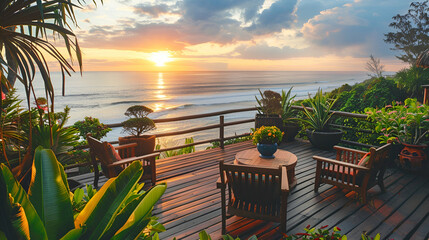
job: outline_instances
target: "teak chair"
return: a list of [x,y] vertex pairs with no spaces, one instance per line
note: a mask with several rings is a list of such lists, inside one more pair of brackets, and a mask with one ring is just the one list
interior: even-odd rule
[[[286,167],[280,166],[278,169],[264,168],[226,164],[221,160],[219,164],[220,170],[220,177],[217,182],[217,186],[221,191],[222,219],[222,234],[226,234],[226,214],[234,215],[248,218],[266,220],[276,222],[280,222],[280,231],[286,232],[287,206],[287,197],[289,193],[289,186]],[[226,190],[227,184],[229,193],[228,208],[226,210]]]
[[[92,163],[94,167],[95,178],[94,181],[94,186],[98,189],[98,181],[99,177],[98,164],[97,160],[101,163],[101,167],[104,175],[108,178],[116,177],[119,173],[134,161],[141,161],[143,166],[144,171],[141,180],[150,179],[153,186],[156,182],[156,168],[155,159],[160,153],[154,153],[141,156],[135,156],[135,149],[138,145],[135,143],[122,145],[113,147],[107,142],[102,142],[88,134],[87,136],[87,140],[90,147],[90,154]],[[121,157],[117,153],[111,151],[119,151]]]
[[337,151],[336,160],[318,156],[312,156],[317,162],[315,182],[314,190],[317,192],[321,183],[325,183],[350,190],[354,191],[361,195],[363,204],[367,202],[367,191],[374,186],[378,184],[383,192],[385,191],[383,180],[386,166],[386,160],[388,157],[391,145],[390,143],[378,148],[371,147],[369,153],[369,159],[365,161],[361,158],[368,156],[366,152],[338,146],[333,146]]

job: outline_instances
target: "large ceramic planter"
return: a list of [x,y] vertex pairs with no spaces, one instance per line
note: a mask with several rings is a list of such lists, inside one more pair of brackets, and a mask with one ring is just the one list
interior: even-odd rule
[[[140,156],[148,154],[153,153],[155,146],[155,142],[156,138],[155,135],[142,135],[144,136],[137,137],[135,136],[119,137],[119,145],[127,144],[132,143],[137,143],[137,146],[135,150],[135,154],[136,156]],[[124,157],[121,153],[121,157]]]
[[301,129],[301,127],[297,124],[289,123],[287,124],[281,128],[282,132],[284,132],[283,138],[282,141],[285,142],[289,142],[294,141],[296,136],[299,132]]
[[403,143],[404,147],[400,153],[399,155],[400,165],[405,169],[415,171],[421,171],[427,168],[427,156],[424,150],[427,146],[425,145],[414,145]]
[[282,129],[283,125],[283,122],[281,117],[280,116],[280,115],[273,114],[269,115],[261,114],[256,114],[255,119],[255,129],[256,129],[262,126],[275,126],[279,128],[280,129]]
[[314,146],[321,149],[328,150],[332,149],[333,146],[339,143],[343,134],[343,130],[333,130],[325,132],[320,132],[308,129],[307,128],[306,132],[309,139],[313,146]]
[[274,155],[274,154],[277,150],[277,143],[271,144],[266,144],[258,143],[257,145],[257,149],[260,154],[260,157],[263,158],[268,158],[268,159],[276,157]]

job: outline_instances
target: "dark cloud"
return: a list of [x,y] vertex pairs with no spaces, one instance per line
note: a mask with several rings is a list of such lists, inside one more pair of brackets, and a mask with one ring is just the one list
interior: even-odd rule
[[295,12],[297,5],[298,0],[279,0],[273,3],[268,9],[263,10],[261,14],[257,16],[257,18],[251,26],[246,29],[253,31],[257,34],[267,34],[275,32],[279,32],[283,29],[289,29],[296,18]]

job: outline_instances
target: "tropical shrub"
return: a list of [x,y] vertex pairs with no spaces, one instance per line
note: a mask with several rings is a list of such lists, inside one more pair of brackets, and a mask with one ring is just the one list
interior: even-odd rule
[[[62,167],[51,150],[38,147],[35,153],[30,187],[27,193],[15,179],[10,171],[4,164],[0,165],[0,217],[0,235],[9,239],[122,239],[134,239],[143,235],[148,236],[147,228],[153,221],[151,217],[151,210],[167,188],[165,184],[159,184],[147,191],[142,191],[143,184],[137,184],[143,173],[143,168],[140,162],[134,162],[120,173],[117,177],[109,179],[98,192],[93,195],[74,220],[72,200],[73,196],[70,192],[66,176]],[[160,229],[155,227],[150,229]]]
[[281,100],[281,110],[282,108],[281,115],[283,123],[283,124],[292,123],[298,121],[298,119],[296,117],[297,112],[296,110],[291,108],[293,102],[296,96],[297,95],[291,96],[292,87],[288,90],[288,92],[286,92],[283,90],[282,89]]
[[429,84],[429,69],[422,68],[420,67],[412,66],[407,69],[402,69],[401,71],[397,72],[395,76],[395,80],[398,88],[404,90],[410,98],[416,98],[420,101],[423,101],[423,88],[420,86]]
[[149,114],[153,112],[153,110],[145,106],[140,105],[136,105],[130,107],[126,110],[125,115],[130,118],[123,122],[123,132],[125,132],[131,134],[131,135],[139,137],[142,133],[155,129],[155,124],[151,119],[147,117],[148,115]]
[[419,104],[416,99],[409,98],[405,100],[404,104],[393,102],[392,105],[388,105],[381,109],[373,108],[369,108],[365,109],[368,117],[376,123],[375,130],[383,134],[378,138],[382,144],[390,140],[396,141],[397,140],[404,143],[417,145],[428,141],[427,135],[429,135],[429,106]]
[[307,119],[301,120],[308,125],[315,131],[325,131],[329,130],[329,126],[330,120],[333,114],[330,112],[332,108],[336,101],[336,99],[330,100],[327,96],[323,95],[322,89],[319,89],[313,99],[309,94],[309,98],[307,102],[309,106],[313,110],[309,110],[302,105],[304,108],[304,113]]
[[260,92],[261,99],[258,99],[255,95],[255,98],[258,104],[257,109],[259,114],[272,115],[270,114],[280,115],[282,112],[282,107],[281,102],[282,98],[280,94],[276,92],[269,90],[265,90],[263,94],[258,88],[259,94]]
[[272,144],[281,142],[284,133],[278,128],[275,126],[263,126],[253,131],[252,136],[253,144],[259,144],[257,143],[268,144]]
[[112,131],[112,129],[108,127],[104,124],[100,122],[98,118],[88,117],[88,116],[83,119],[85,120],[75,122],[73,126],[74,128],[78,129],[80,137],[82,138],[86,145],[86,137],[88,133],[90,133],[92,137],[93,137],[99,140],[107,135],[108,132]]
[[[174,156],[186,154],[190,153],[195,152],[195,146],[190,146],[186,147],[176,150],[165,151],[161,153],[161,158],[165,158]],[[189,144],[194,143],[194,140],[191,136],[191,138],[186,138],[185,140],[185,144]],[[160,150],[161,149],[161,145],[160,144],[156,144],[155,148],[156,150]]]

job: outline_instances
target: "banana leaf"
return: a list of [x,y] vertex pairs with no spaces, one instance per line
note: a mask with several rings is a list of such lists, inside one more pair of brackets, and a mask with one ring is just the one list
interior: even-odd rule
[[0,181],[4,181],[7,187],[7,190],[11,197],[13,197],[15,203],[19,203],[21,205],[25,212],[26,217],[28,221],[30,229],[30,235],[31,239],[39,239],[43,240],[47,239],[47,234],[43,225],[43,223],[40,218],[35,209],[29,200],[26,192],[21,186],[15,179],[9,169],[4,164],[0,164]]
[[59,239],[72,229],[74,228],[74,221],[72,207],[70,199],[70,194],[67,187],[64,183],[63,174],[64,176],[63,170],[59,165],[54,153],[49,149],[43,149],[42,147],[38,147],[35,152],[31,182],[28,193],[31,201],[44,224],[49,239]]
[[116,215],[120,212],[121,208],[137,185],[137,184],[143,173],[143,167],[139,161],[134,162],[120,173],[118,177],[109,179],[87,204],[85,207],[77,217],[75,221],[75,227],[80,228],[85,225],[87,229],[82,237],[84,239],[98,239],[103,236],[114,221]]
[[163,194],[165,192],[167,185],[164,183],[155,186],[151,189],[139,204],[123,226],[118,231],[112,239],[135,239],[142,234],[142,232],[150,220],[149,218],[151,210],[153,209],[153,207]]

